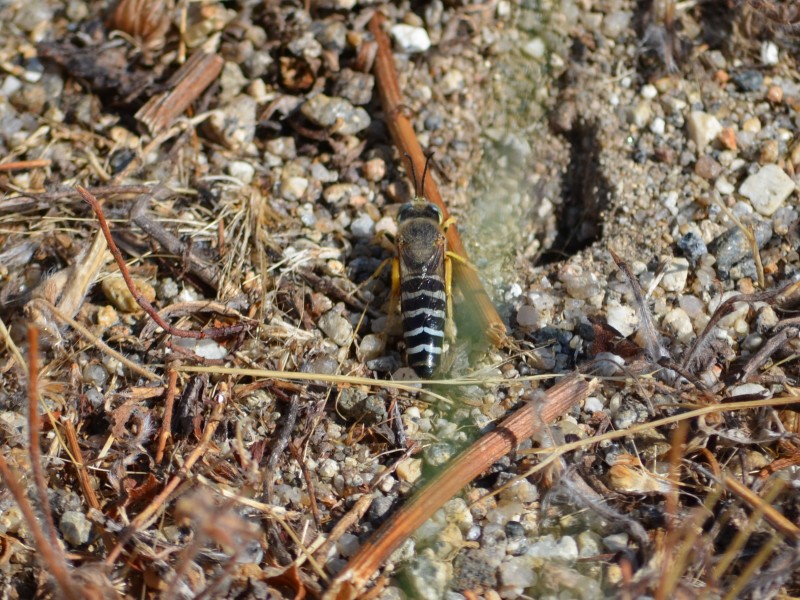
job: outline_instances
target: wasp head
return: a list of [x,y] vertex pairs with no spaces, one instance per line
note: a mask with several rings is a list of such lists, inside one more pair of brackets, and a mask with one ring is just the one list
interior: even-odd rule
[[397,220],[399,224],[413,219],[422,219],[431,220],[441,225],[443,221],[443,215],[441,209],[437,205],[422,198],[415,198],[414,202],[407,203],[402,206],[398,213]]

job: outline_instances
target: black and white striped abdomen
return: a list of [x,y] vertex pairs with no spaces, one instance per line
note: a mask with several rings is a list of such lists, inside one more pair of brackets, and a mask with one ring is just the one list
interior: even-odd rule
[[408,363],[420,377],[430,377],[439,365],[443,351],[446,301],[444,281],[439,277],[428,276],[424,277],[412,277],[402,281],[400,288],[401,296],[401,311]]

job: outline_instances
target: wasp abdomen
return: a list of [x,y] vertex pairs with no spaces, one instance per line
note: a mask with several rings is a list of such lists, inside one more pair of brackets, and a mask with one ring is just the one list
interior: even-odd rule
[[446,313],[446,298],[444,281],[440,278],[428,275],[407,278],[403,280],[400,287],[401,297],[401,310],[403,321],[404,336],[409,366],[413,368],[417,374],[423,377],[430,377],[439,365],[443,350]]

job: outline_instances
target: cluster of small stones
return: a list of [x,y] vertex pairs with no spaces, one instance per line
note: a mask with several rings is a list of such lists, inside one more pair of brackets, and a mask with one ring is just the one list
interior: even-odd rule
[[[714,49],[702,54],[700,76],[665,76],[648,81],[634,75],[623,75],[614,86],[591,85],[577,92],[579,111],[601,124],[601,142],[612,150],[602,155],[606,177],[614,184],[611,193],[614,223],[606,243],[626,260],[649,297],[648,305],[677,359],[705,327],[717,306],[733,295],[757,291],[758,275],[750,241],[741,227],[752,228],[760,252],[767,288],[792,279],[797,269],[798,175],[800,145],[796,138],[800,85],[781,62],[791,57],[771,41],[761,44],[760,63],[751,67]],[[574,332],[561,352],[568,353],[585,345],[580,328],[592,314],[603,314],[614,328],[627,337],[639,329],[639,319],[626,277],[615,271],[603,244],[538,277],[517,303],[516,325],[532,333],[551,327]],[[615,41],[591,54],[590,60],[616,73],[636,68],[635,58],[626,52],[635,41],[631,10],[619,1],[603,12],[593,11],[576,14],[585,32],[604,35]],[[758,349],[776,317],[768,305],[757,303],[755,320],[747,321],[748,308],[743,304],[719,323],[716,335],[726,341],[734,353],[746,355]],[[716,383],[715,374],[705,373],[705,383]]]

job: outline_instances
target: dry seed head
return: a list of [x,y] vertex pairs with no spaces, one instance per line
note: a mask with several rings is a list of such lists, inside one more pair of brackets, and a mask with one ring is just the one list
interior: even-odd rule
[[161,48],[165,42],[165,35],[170,25],[170,16],[173,6],[172,0],[120,0],[109,22],[109,27],[123,32],[131,36],[145,50],[155,50]]

